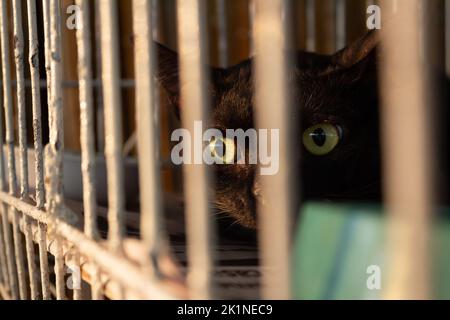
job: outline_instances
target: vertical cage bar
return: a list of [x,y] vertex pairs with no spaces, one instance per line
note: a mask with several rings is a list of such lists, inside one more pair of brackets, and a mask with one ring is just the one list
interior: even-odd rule
[[337,0],[335,6],[336,4],[336,50],[339,50],[345,47],[346,43],[347,29],[346,31],[347,1],[345,0]]
[[[8,33],[7,8],[7,4],[5,0],[1,1],[1,14],[2,18],[1,25],[1,29],[2,63],[4,96],[5,124],[7,155],[8,156],[7,165],[9,185],[9,193],[15,197],[17,194],[17,183],[15,166],[14,143],[14,133],[13,108],[10,73],[11,71],[9,56],[10,51]],[[19,224],[19,214],[15,208],[11,207],[8,209],[11,210],[13,219],[13,227],[14,249],[19,287],[20,299],[27,299],[26,278],[23,251],[23,246]]]
[[[179,37],[181,100],[183,104],[182,121],[183,127],[194,135],[195,122],[207,119],[208,112],[207,81],[207,74],[204,68],[207,60],[207,48],[205,30],[205,0],[177,0],[178,33]],[[184,185],[186,204],[187,233],[189,266],[188,281],[191,297],[195,299],[199,298],[204,299],[211,298],[213,294],[212,276],[213,260],[213,250],[211,226],[208,201],[208,185],[209,177],[207,167],[199,164],[184,165]]]
[[[385,294],[386,298],[401,299],[423,299],[429,297],[430,289],[428,245],[430,216],[432,209],[432,194],[431,169],[432,157],[430,115],[432,109],[427,94],[429,88],[426,82],[426,70],[421,58],[420,35],[423,30],[419,15],[421,0],[398,0],[395,16],[390,10],[384,11],[385,19],[391,23],[390,27],[382,29],[383,46],[382,51],[383,62],[381,70],[382,106],[382,127],[385,183],[384,188],[389,220],[387,244],[389,272]],[[392,5],[391,1],[382,1],[384,5]]]
[[[49,143],[46,149],[46,169],[50,180],[48,190],[47,209],[53,219],[51,228],[56,228],[56,218],[62,213],[63,199],[63,192],[62,188],[63,182],[63,164],[62,159],[64,148],[63,111],[62,98],[61,33],[61,21],[60,0],[50,0],[48,4],[50,7],[44,10],[44,24],[50,28],[47,34],[50,38],[45,38],[49,43],[45,50],[50,49],[50,53],[46,51],[46,57],[50,59],[50,84],[51,102],[49,105]],[[59,236],[55,235],[54,241],[55,249],[56,296],[58,300],[66,300],[64,275],[65,271],[65,265],[62,247],[62,242]],[[50,14],[50,16],[45,17],[46,14]]]
[[100,0],[101,37],[102,57],[102,78],[104,102],[105,138],[105,155],[107,167],[108,193],[108,221],[109,225],[108,236],[111,247],[116,250],[120,248],[125,229],[124,226],[124,201],[123,182],[122,137],[121,104],[120,71],[120,64],[118,42],[118,29],[117,2],[112,0]]
[[[16,269],[13,253],[14,252],[11,231],[8,219],[8,206],[2,202],[0,206],[0,213],[2,224],[2,240],[5,246],[4,250],[6,262],[7,283],[11,298],[17,301],[18,297],[18,287],[16,275]],[[3,132],[3,122],[0,118],[0,145],[1,143],[0,152],[0,191],[5,191],[6,187],[5,182],[5,175],[4,168],[5,170],[4,155]],[[4,38],[3,25],[4,14],[3,13],[3,3],[0,9],[0,32],[1,42]],[[3,46],[2,48],[2,66],[3,64]],[[2,74],[3,72],[3,66],[2,68]]]
[[51,93],[51,49],[50,23],[51,23],[50,18],[50,0],[42,0],[43,19],[44,31],[44,40],[45,62],[46,77],[47,89],[47,105],[51,105],[52,100]]
[[7,288],[9,288],[8,268],[7,264],[6,253],[6,247],[4,241],[3,221],[0,218],[0,270],[1,268],[0,277],[0,283],[4,285]]
[[84,215],[84,219],[85,223],[84,228],[85,234],[92,239],[96,239],[98,235],[97,225],[96,206],[95,173],[95,158],[96,154],[95,150],[94,117],[93,90],[91,47],[89,12],[89,0],[77,0],[77,4],[81,10],[79,18],[79,25],[77,31],[78,63],[80,106],[80,110],[82,161],[83,187]]
[[[2,227],[3,233],[3,240],[5,244],[5,250],[7,267],[10,293],[12,299],[17,300],[19,296],[18,289],[18,284],[16,267],[14,259],[14,254],[13,241],[10,227],[7,215],[8,206],[2,203],[1,208]],[[3,153],[0,158],[3,159]],[[1,164],[3,164],[3,160],[1,160]],[[2,192],[4,189],[3,185]]]
[[31,77],[33,124],[34,149],[35,153],[35,188],[36,206],[40,209],[44,208],[45,202],[44,177],[43,162],[42,132],[41,111],[40,82],[39,59],[39,43],[38,38],[36,5],[35,1],[27,1],[27,7],[29,42],[29,62]]
[[[88,0],[78,0],[76,2],[80,9],[79,23],[77,31],[78,65],[80,104],[80,123],[82,162],[83,188],[84,216],[84,231],[87,236],[92,239],[98,239],[98,232],[96,208],[97,208],[95,182],[95,160],[96,156],[94,136],[95,138],[94,120],[93,88],[92,69],[92,54],[90,30],[90,13]],[[92,280],[92,298],[98,300],[102,298],[98,276],[94,276]]]
[[154,12],[153,14],[152,0],[134,0],[133,5],[135,44],[135,53],[136,69],[136,116],[139,170],[141,218],[141,235],[148,254],[149,262],[153,262],[160,254],[163,236],[163,229],[161,215],[162,211],[160,186],[159,153],[159,128],[157,124],[159,120],[158,97],[155,88],[155,48],[153,40]]
[[[8,286],[10,293],[12,299],[17,300],[18,298],[18,289],[16,268],[14,258],[14,252],[11,231],[8,219],[8,209],[7,205],[2,202],[0,208],[0,212],[2,223],[2,231],[3,241],[5,245],[5,253],[7,266],[8,282]],[[0,140],[1,144],[0,153],[0,191],[5,191],[4,153],[3,140],[3,121],[0,121]],[[4,25],[2,24],[3,18],[2,12],[0,7],[0,28]],[[3,40],[3,33],[0,29],[0,38],[1,36]]]
[[[266,129],[269,133],[276,129],[279,133],[279,140],[271,143],[279,143],[279,171],[273,175],[263,175],[260,166],[260,174],[257,178],[261,184],[266,205],[258,205],[258,213],[260,236],[260,246],[262,265],[269,270],[263,274],[262,297],[268,299],[286,299],[290,297],[290,244],[292,219],[294,215],[295,207],[292,201],[297,195],[295,185],[290,182],[295,175],[291,152],[296,149],[291,141],[293,124],[289,119],[295,119],[288,95],[288,72],[289,60],[286,51],[289,44],[290,36],[289,20],[287,16],[290,12],[288,2],[280,0],[274,1],[255,0],[256,8],[256,14],[253,35],[255,42],[256,53],[255,58],[255,83],[256,121],[258,129]],[[277,108],[273,108],[276,104]]]
[[[27,1],[28,32],[29,42],[29,62],[31,77],[32,107],[34,147],[35,157],[35,186],[36,208],[43,209],[45,205],[44,174],[43,159],[42,133],[41,110],[40,83],[39,60],[39,46],[37,24],[36,1]],[[45,300],[50,299],[49,277],[48,266],[48,259],[45,235],[46,229],[44,225],[38,222],[39,266],[40,270],[42,297]]]
[[17,88],[16,86],[17,95],[18,123],[19,149],[19,154],[20,178],[19,182],[20,190],[20,198],[25,200],[28,195],[28,166],[27,147],[26,116],[24,72],[24,43],[22,21],[22,6],[20,1],[12,1],[14,40],[14,51],[16,75]]
[[222,68],[228,67],[229,63],[229,50],[228,27],[228,4],[227,0],[216,0],[216,6],[218,21],[218,39],[219,47],[218,45],[219,51],[219,63]]
[[316,5],[315,0],[306,0],[306,50],[313,52],[316,50],[316,34],[317,30],[316,25]]
[[[22,6],[21,1],[13,1],[13,15],[14,37],[14,50],[17,87],[18,126],[19,130],[19,155],[20,177],[20,198],[24,200],[28,199],[29,192],[28,179],[28,160],[27,141],[25,91],[24,66],[24,44],[22,16]],[[31,297],[34,300],[38,299],[38,283],[35,259],[34,246],[31,232],[30,219],[26,214],[23,219],[24,226],[25,239]]]
[[[99,86],[95,89],[97,90],[96,99],[96,121],[97,129],[96,127],[97,149],[100,152],[104,152],[105,144],[105,138],[104,133],[105,133],[104,110],[104,104],[102,86]],[[95,40],[96,44],[95,48],[96,74],[96,79],[101,78],[102,70],[102,59],[101,36],[100,6],[99,1],[95,1],[94,5],[95,27]]]

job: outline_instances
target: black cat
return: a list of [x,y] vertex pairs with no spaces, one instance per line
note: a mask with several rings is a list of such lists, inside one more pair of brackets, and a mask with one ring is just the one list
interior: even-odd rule
[[[298,162],[302,192],[299,196],[302,200],[351,201],[381,201],[381,158],[380,153],[377,31],[373,31],[334,55],[328,56],[304,52],[297,52],[295,65],[290,74],[293,89],[294,107],[298,108],[300,116],[298,124],[300,130],[296,138],[300,149]],[[252,68],[252,59],[227,69],[211,68],[211,80],[210,87],[212,111],[209,126],[220,130],[240,128],[244,130],[254,127],[253,111],[254,107]],[[214,206],[218,211],[231,217],[241,225],[250,228],[256,228],[256,206],[259,196],[257,183],[255,179],[256,169],[254,165],[246,164],[214,165],[215,178],[215,191]],[[180,98],[178,68],[178,57],[176,53],[158,44],[159,71],[158,79],[166,91],[170,102],[178,112],[190,106],[180,107]]]

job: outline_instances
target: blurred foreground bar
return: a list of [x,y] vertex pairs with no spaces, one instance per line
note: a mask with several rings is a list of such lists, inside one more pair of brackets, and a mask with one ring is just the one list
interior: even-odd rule
[[387,234],[388,263],[385,298],[392,299],[423,299],[430,298],[430,270],[428,253],[429,237],[429,225],[431,216],[433,191],[431,175],[433,160],[433,154],[430,147],[431,135],[430,113],[433,108],[430,104],[426,79],[427,69],[420,54],[429,48],[421,47],[420,35],[424,27],[420,17],[421,5],[429,1],[413,0],[398,0],[396,10],[390,10],[392,4],[390,0],[382,1],[384,18],[381,76],[382,104],[381,126],[384,161],[384,191],[390,222]]

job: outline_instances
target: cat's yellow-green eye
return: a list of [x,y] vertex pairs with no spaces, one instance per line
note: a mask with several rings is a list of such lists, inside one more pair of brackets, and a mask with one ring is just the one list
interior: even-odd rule
[[303,136],[303,144],[307,151],[314,155],[318,156],[322,156],[328,154],[334,150],[338,144],[340,139],[340,128],[332,124],[326,123],[322,123],[310,127],[304,131]]
[[233,139],[221,138],[213,138],[209,143],[209,149],[213,157],[217,159],[221,162],[225,164],[230,164],[234,163],[236,152],[236,147]]

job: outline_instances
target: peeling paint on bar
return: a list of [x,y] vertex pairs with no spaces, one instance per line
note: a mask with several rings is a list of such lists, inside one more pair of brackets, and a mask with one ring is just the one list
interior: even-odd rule
[[[9,45],[7,15],[7,4],[5,0],[0,1],[1,7],[1,36],[2,58],[3,85],[4,95],[3,94],[4,103],[5,125],[7,153],[7,169],[9,184],[9,190],[10,194],[16,196],[17,194],[17,184],[14,154],[14,133],[13,108],[10,74],[11,70],[9,59],[10,50]],[[25,265],[23,253],[23,245],[18,223],[19,217],[19,213],[13,208],[8,208],[8,212],[10,210],[13,217],[13,227],[14,251],[16,263],[19,292],[21,299],[26,299],[27,295]]]
[[[29,196],[28,175],[27,133],[25,95],[24,72],[24,42],[22,20],[22,3],[19,1],[12,1],[14,36],[14,48],[15,64],[17,84],[17,97],[18,117],[19,139],[19,155],[20,177],[20,198],[25,201]],[[28,266],[31,299],[35,301],[38,297],[38,292],[37,273],[36,269],[34,248],[30,233],[30,219],[24,218],[25,230],[25,241]]]
[[[4,242],[4,238],[3,223],[1,217],[0,218],[0,271],[1,269],[0,278],[0,285],[4,285],[2,286],[7,287],[9,286],[9,281],[8,268],[6,254],[6,247]],[[1,211],[0,214],[1,216]]]
[[[42,129],[41,116],[40,80],[39,63],[39,48],[37,24],[36,9],[36,1],[27,1],[27,8],[29,43],[29,62],[31,77],[32,107],[34,145],[35,159],[35,186],[36,208],[43,209],[45,205],[44,172],[43,163]],[[42,299],[46,300],[50,299],[49,277],[48,264],[48,258],[46,246],[45,226],[38,222],[39,246],[39,265],[41,281]]]
[[80,122],[82,157],[83,190],[84,212],[84,219],[85,223],[84,230],[87,236],[93,239],[98,239],[96,207],[95,172],[95,159],[96,155],[95,151],[94,114],[92,75],[91,40],[90,34],[89,7],[89,0],[77,0],[77,4],[80,9],[80,24],[77,33],[78,61],[78,67],[80,94]]
[[448,76],[450,77],[450,0],[446,0],[445,5],[445,23],[446,51],[446,71]]
[[111,249],[116,250],[120,250],[122,240],[125,232],[124,219],[124,187],[122,149],[123,136],[122,138],[121,95],[119,82],[120,76],[120,64],[118,42],[118,30],[117,1],[111,0],[99,0],[101,25],[102,67],[103,94],[104,100],[105,140],[105,155],[107,167],[108,193],[108,223],[109,227],[108,234]]
[[[95,161],[96,155],[95,150],[95,146],[93,90],[92,67],[90,25],[90,21],[89,0],[78,0],[76,2],[80,9],[80,24],[77,32],[78,64],[80,104],[80,123],[82,158],[83,192],[84,212],[84,231],[86,236],[94,240],[99,239],[97,224],[96,203],[95,174]],[[91,295],[94,300],[100,300],[102,297],[97,269],[93,278],[91,286]]]
[[[49,21],[50,33],[50,52],[46,55],[50,60],[50,69],[51,77],[50,81],[51,101],[49,108],[49,143],[45,149],[45,174],[48,182],[46,191],[47,195],[47,211],[51,218],[51,222],[49,232],[52,233],[53,229],[57,227],[56,219],[62,214],[63,202],[63,187],[62,178],[63,169],[62,154],[64,150],[63,114],[62,95],[61,44],[61,27],[60,4],[60,0],[50,0],[50,19],[43,19]],[[64,274],[64,257],[62,251],[60,238],[56,236],[55,241],[56,250],[55,258],[56,292],[58,300],[66,300]]]

